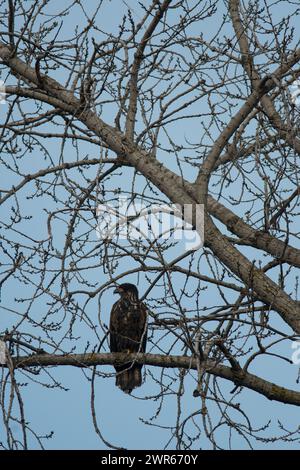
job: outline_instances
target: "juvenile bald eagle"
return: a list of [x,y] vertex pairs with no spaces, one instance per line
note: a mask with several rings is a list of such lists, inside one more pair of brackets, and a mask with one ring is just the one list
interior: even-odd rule
[[[145,352],[146,348],[147,334],[147,310],[144,304],[139,300],[137,287],[133,284],[125,283],[116,288],[114,292],[120,294],[120,299],[113,305],[110,318],[110,348],[111,352],[126,352],[130,353],[137,352]],[[123,391],[130,394],[134,388],[141,386],[142,382],[142,372],[141,374],[142,365],[131,363],[127,363],[119,366],[114,366],[116,370],[116,385]]]

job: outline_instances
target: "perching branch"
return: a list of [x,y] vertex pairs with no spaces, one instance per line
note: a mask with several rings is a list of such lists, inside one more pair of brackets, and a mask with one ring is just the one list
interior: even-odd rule
[[[139,353],[133,354],[113,353],[92,353],[90,354],[82,354],[56,355],[46,354],[18,357],[13,357],[13,363],[15,368],[60,366],[88,367],[106,365],[112,365],[132,361],[150,366],[168,368],[181,368],[189,370],[197,370],[197,358],[182,356],[168,356],[156,354],[143,354]],[[206,371],[213,375],[230,381],[240,386],[244,386],[261,394],[271,400],[275,400],[284,403],[300,406],[300,392],[293,391],[267,381],[251,373],[237,370],[223,365],[214,363],[212,360],[206,360]]]

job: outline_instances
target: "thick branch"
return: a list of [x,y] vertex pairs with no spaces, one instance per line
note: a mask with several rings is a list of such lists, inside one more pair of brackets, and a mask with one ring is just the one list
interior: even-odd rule
[[258,296],[262,300],[273,309],[277,311],[285,322],[296,332],[300,334],[300,307],[281,288],[252,263],[229,242],[226,237],[222,235],[209,216],[205,218],[205,232],[206,236],[205,243],[222,262],[251,288]]
[[[197,362],[196,358],[184,356],[169,356],[154,354],[145,354],[137,353],[133,354],[113,353],[104,353],[100,354],[94,353],[89,354],[53,355],[47,354],[34,355],[26,357],[13,358],[13,363],[16,368],[43,366],[64,366],[87,367],[105,365],[112,365],[132,361],[140,364],[144,364],[157,367],[172,368],[179,368],[197,370]],[[216,376],[230,381],[240,386],[244,386],[261,394],[271,400],[275,400],[284,403],[300,406],[300,393],[274,384],[248,372],[243,371],[239,372],[221,364],[216,364],[210,360],[206,362],[206,371]]]
[[245,222],[233,212],[212,197],[208,195],[208,209],[210,214],[220,220],[233,233],[243,240],[245,240],[253,246],[270,254],[276,258],[281,260],[284,262],[296,267],[300,267],[300,253],[299,249],[295,248],[267,233],[256,230]]

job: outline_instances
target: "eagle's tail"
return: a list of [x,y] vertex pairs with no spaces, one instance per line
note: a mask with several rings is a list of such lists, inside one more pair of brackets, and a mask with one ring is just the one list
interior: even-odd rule
[[142,382],[142,378],[141,367],[137,365],[135,365],[121,372],[119,372],[116,376],[116,385],[124,392],[130,394],[134,388],[141,386]]

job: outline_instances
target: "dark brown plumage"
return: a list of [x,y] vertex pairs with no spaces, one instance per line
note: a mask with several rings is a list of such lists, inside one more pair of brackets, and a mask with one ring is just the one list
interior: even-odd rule
[[[138,352],[145,352],[146,348],[147,334],[147,310],[144,304],[138,299],[138,291],[135,285],[126,283],[117,287],[114,293],[120,294],[121,298],[113,305],[110,318],[110,348],[111,352],[125,352],[129,353]],[[130,393],[135,388],[141,386],[142,382],[142,365],[131,363],[127,363],[120,366],[115,366],[116,372],[116,384],[120,389],[126,393]]]

